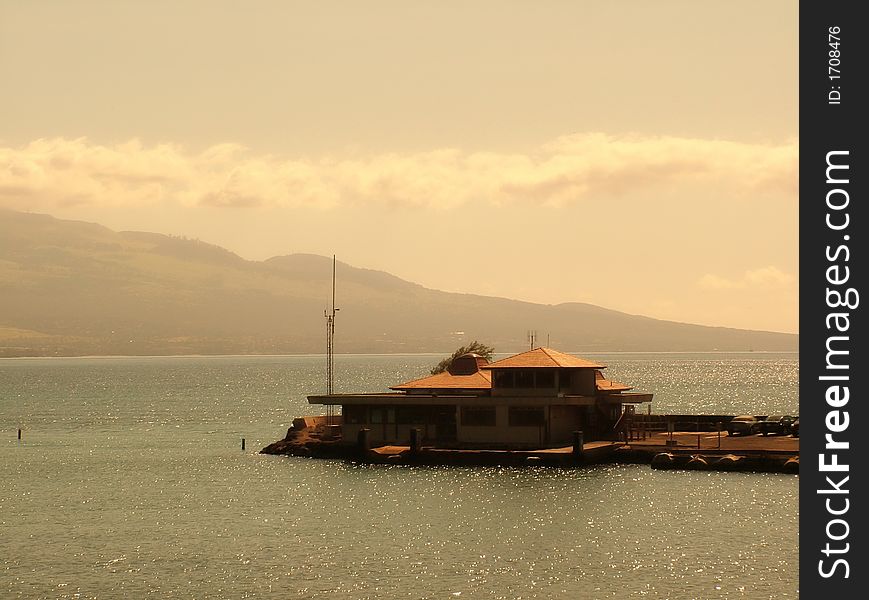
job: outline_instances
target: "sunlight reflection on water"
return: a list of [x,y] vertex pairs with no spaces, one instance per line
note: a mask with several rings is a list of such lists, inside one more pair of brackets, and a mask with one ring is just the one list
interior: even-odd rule
[[[10,437],[2,443],[4,488],[0,492],[1,597],[35,597],[364,598],[797,598],[797,478],[785,475],[656,471],[636,465],[572,469],[504,468],[424,468],[357,466],[345,462],[262,456],[255,451],[283,435],[293,416],[311,412],[303,397],[323,386],[320,357],[224,357],[163,359],[81,359],[0,361],[0,416]],[[609,355],[610,376],[656,393],[656,412],[744,412],[766,401],[769,412],[796,412],[796,355]],[[424,374],[433,357],[339,357],[341,387],[377,391],[392,383]],[[19,423],[25,430],[20,445],[13,433]],[[246,437],[248,452],[240,452],[240,437]]]

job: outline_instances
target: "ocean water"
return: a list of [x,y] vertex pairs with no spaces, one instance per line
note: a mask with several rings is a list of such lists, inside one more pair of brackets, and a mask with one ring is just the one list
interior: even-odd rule
[[[437,468],[360,466],[345,462],[259,455],[257,450],[283,436],[293,417],[318,412],[304,397],[323,390],[323,357],[227,357],[0,359],[0,598],[711,598],[796,598],[798,594],[798,480],[794,475],[655,471],[644,465],[604,466],[580,469],[512,468]],[[655,393],[655,413],[798,413],[798,357],[794,354],[595,354],[609,365],[608,376]],[[337,356],[336,391],[383,391],[388,385],[424,375],[440,356]]]

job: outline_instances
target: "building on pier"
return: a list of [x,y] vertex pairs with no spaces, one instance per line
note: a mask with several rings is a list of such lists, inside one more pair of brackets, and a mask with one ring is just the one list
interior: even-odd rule
[[627,414],[632,414],[636,405],[652,402],[652,394],[631,392],[632,387],[607,379],[602,372],[606,365],[547,348],[540,347],[491,363],[479,355],[467,354],[456,358],[447,371],[390,387],[392,392],[377,394],[334,394],[308,396],[309,403],[341,408],[341,433],[344,440],[355,441],[360,430],[367,429],[369,442],[373,445],[409,443],[412,428],[420,430],[423,444],[443,447],[538,448],[570,445],[574,431],[583,431],[586,441],[618,439]]

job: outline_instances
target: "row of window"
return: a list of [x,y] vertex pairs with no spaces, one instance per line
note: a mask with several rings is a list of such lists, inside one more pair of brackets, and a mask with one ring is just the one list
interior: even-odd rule
[[[509,426],[543,426],[545,422],[544,408],[540,407],[532,407],[512,406],[508,408],[508,422]],[[496,411],[495,407],[462,407],[461,412],[461,420],[463,425],[468,426],[496,426]]]
[[451,406],[381,406],[345,405],[342,412],[344,422],[350,424],[363,424],[367,423],[376,424],[386,423],[411,424],[442,423],[455,423],[455,408]]
[[[500,388],[551,389],[556,388],[556,369],[509,369],[507,370],[494,370],[493,387]],[[568,389],[570,385],[570,371],[563,370],[558,373],[558,389]]]
[[[343,421],[348,424],[380,424],[384,423],[413,424],[440,423],[454,422],[455,418],[454,408],[436,406],[380,406],[348,405],[343,408]],[[539,407],[510,406],[508,410],[508,426],[541,426],[545,424],[544,408]],[[461,407],[461,423],[466,426],[496,426],[496,408],[492,406]]]

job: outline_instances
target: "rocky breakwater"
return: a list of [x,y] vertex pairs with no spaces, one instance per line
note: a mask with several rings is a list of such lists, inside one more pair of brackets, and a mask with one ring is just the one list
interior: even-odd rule
[[342,443],[340,434],[341,416],[309,416],[294,419],[292,425],[288,430],[285,438],[268,445],[259,452],[262,454],[313,457],[332,458],[344,457],[347,453],[347,445]]
[[669,469],[766,472],[799,474],[799,456],[783,456],[779,454],[751,454],[747,455],[725,454],[701,454],[661,452],[654,455],[651,461],[651,468],[664,470]]

